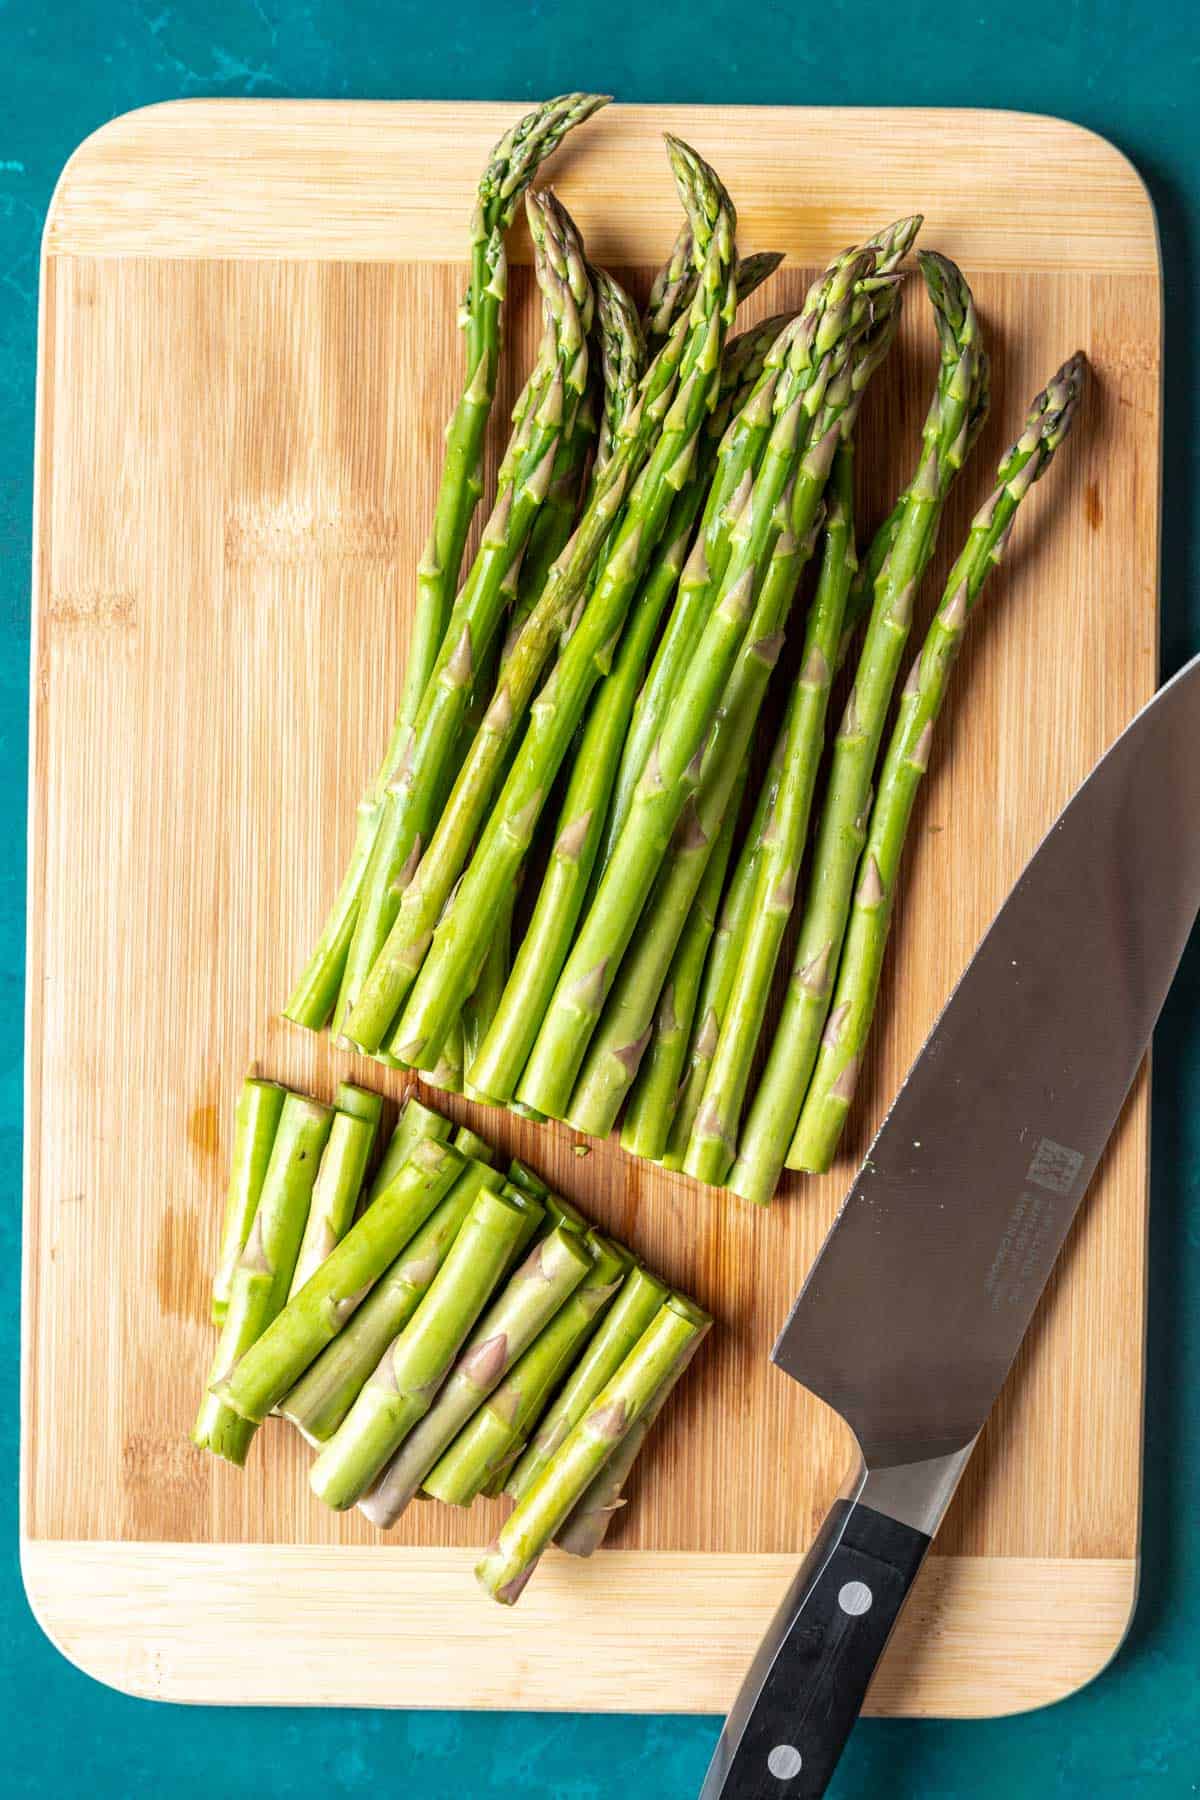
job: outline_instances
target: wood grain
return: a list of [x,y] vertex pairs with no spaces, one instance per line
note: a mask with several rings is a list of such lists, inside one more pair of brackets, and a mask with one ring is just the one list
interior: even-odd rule
[[[531,1710],[724,1711],[794,1570],[791,1556],[614,1552],[581,1564],[551,1552],[516,1610],[462,1603],[472,1587],[472,1551],[413,1548],[401,1555],[362,1547],[97,1543],[26,1541],[22,1561],[27,1590],[43,1628],[73,1662],[125,1692],[165,1701],[278,1706],[306,1698],[323,1705],[500,1707]],[[866,1701],[868,1714],[975,1717],[1022,1710],[1064,1696],[1100,1672],[1124,1632],[1134,1601],[1137,1565],[1133,1561],[933,1556],[926,1564]]]
[[[438,436],[459,380],[452,323],[467,193],[510,108],[208,102],[152,109],[106,126],[67,166],[47,229],[42,288],[32,725],[23,1506],[44,1608],[97,1638],[70,1603],[83,1544],[120,1545],[132,1581],[141,1545],[228,1546],[229,1568],[248,1568],[240,1545],[303,1546],[365,1597],[379,1571],[403,1568],[428,1603],[443,1601],[426,1546],[481,1543],[497,1515],[418,1507],[382,1549],[361,1520],[330,1515],[308,1494],[302,1445],[282,1429],[261,1433],[244,1477],[192,1452],[185,1439],[210,1345],[206,1300],[236,1083],[247,1064],[322,1093],[352,1074],[400,1095],[401,1083],[282,1023],[276,1011],[309,947],[347,850],[354,809],[396,704],[421,526],[430,511]],[[767,1214],[630,1160],[613,1143],[577,1158],[572,1136],[459,1103],[452,1108],[521,1153],[717,1314],[721,1326],[643,1464],[608,1567],[636,1567],[665,1634],[710,1636],[701,1583],[718,1558],[770,1583],[812,1534],[849,1457],[841,1424],[767,1364],[766,1352],[878,1118],[985,926],[1055,811],[1156,683],[1160,300],[1153,218],[1137,179],[1109,145],[1055,121],[986,114],[845,114],[838,150],[824,112],[617,108],[602,116],[552,167],[594,250],[643,288],[676,223],[655,136],[664,124],[697,140],[731,181],[749,248],[780,244],[795,257],[752,311],[795,303],[817,258],[914,204],[930,215],[925,240],[963,258],[997,361],[993,419],[947,516],[938,568],[944,568],[1030,395],[1077,345],[1096,371],[1084,415],[1051,480],[1037,490],[966,649],[947,713],[955,751],[930,773],[900,898],[885,1010],[840,1164],[826,1180],[791,1183]],[[1137,1551],[1148,1110],[1142,1078],[938,1544],[967,1584],[978,1559],[1119,1568],[1126,1592]],[[933,364],[927,315],[914,292],[894,366],[865,409],[860,466],[864,525],[881,515],[910,464]],[[936,1678],[903,1679],[895,1645],[879,1681],[882,1709],[985,1711],[1006,1701],[979,1650],[986,1610],[951,1600],[934,1635],[967,1646]],[[615,1642],[593,1679],[558,1641],[558,1682],[523,1705],[630,1705]],[[1007,1651],[1040,1646],[1022,1705],[1060,1690],[1060,1636],[1049,1575],[1044,1608],[1022,1611]],[[515,268],[501,404],[510,402],[535,329],[529,270]],[[314,1684],[272,1612],[272,1651],[298,1670],[302,1697],[352,1701],[363,1693],[354,1657],[342,1657],[334,1686]],[[723,1704],[684,1649],[672,1706]],[[464,1632],[492,1629],[468,1580],[445,1594]],[[727,1599],[747,1648],[762,1613]],[[680,1559],[697,1573],[695,1611],[678,1601]],[[203,1636],[202,1582],[183,1583]]]

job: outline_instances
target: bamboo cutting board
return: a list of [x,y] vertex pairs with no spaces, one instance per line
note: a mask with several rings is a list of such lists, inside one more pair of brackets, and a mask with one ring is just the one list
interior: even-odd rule
[[[678,210],[657,134],[676,130],[715,162],[738,204],[742,248],[786,248],[790,261],[752,311],[792,305],[827,256],[902,212],[925,211],[924,241],[960,260],[975,286],[997,367],[992,422],[949,510],[942,569],[1036,387],[1080,344],[1096,373],[1076,436],[1035,496],[966,650],[907,866],[881,1027],[840,1164],[826,1180],[794,1183],[763,1213],[626,1159],[614,1143],[577,1158],[570,1134],[451,1104],[535,1165],[718,1315],[719,1328],[645,1459],[612,1547],[582,1567],[552,1554],[513,1614],[481,1598],[469,1569],[496,1516],[418,1506],[387,1541],[311,1499],[299,1439],[268,1428],[241,1475],[195,1453],[185,1438],[212,1346],[207,1307],[236,1082],[247,1065],[326,1095],[341,1075],[401,1087],[276,1015],[316,932],[398,693],[415,563],[431,503],[440,429],[460,379],[453,319],[471,191],[487,150],[518,107],[220,101],[158,107],[114,121],[77,151],[60,182],[46,232],[42,273],[32,737],[23,1494],[24,1575],[37,1616],[69,1657],[121,1689],[178,1700],[721,1711],[850,1458],[841,1424],[767,1364],[767,1350],[881,1112],[997,905],[1065,797],[1156,684],[1160,295],[1154,219],[1139,178],[1106,143],[1056,120],[970,112],[614,108],[571,138],[550,169],[594,256],[642,288],[673,238]],[[1123,1636],[1136,1585],[1149,1093],[1143,1076],[871,1696],[874,1712],[979,1715],[1037,1704],[1071,1691],[1103,1666]],[[910,463],[934,365],[927,309],[913,290],[900,349],[863,413],[863,524],[880,517]],[[535,338],[528,247],[518,233],[500,419]]]

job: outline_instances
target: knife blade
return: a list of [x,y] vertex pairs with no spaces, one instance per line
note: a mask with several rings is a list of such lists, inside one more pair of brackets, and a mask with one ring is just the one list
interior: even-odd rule
[[928,1038],[864,1161],[772,1352],[773,1362],[847,1419],[861,1456],[768,1631],[726,1723],[701,1793],[707,1800],[806,1800],[825,1791],[883,1649],[1018,1348],[1144,1055],[1200,904],[1200,666],[1197,656],[1163,687],[1103,756],[1051,828],[1005,902]]

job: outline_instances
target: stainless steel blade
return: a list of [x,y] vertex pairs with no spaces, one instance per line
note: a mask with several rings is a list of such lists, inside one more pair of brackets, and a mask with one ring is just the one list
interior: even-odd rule
[[1197,657],[1164,687],[1109,750],[1057,820],[1006,901],[928,1039],[863,1165],[773,1351],[774,1362],[845,1416],[858,1438],[869,1470],[889,1470],[946,1457],[953,1478],[993,1404],[1141,1061],[1200,905],[1200,662]]

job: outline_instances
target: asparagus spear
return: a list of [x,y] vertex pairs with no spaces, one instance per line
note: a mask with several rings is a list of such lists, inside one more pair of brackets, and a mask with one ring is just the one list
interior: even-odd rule
[[497,1477],[506,1475],[553,1391],[595,1329],[629,1265],[628,1254],[593,1231],[584,1242],[592,1264],[586,1276],[503,1378],[491,1395],[453,1439],[423,1481],[424,1492],[447,1503],[465,1506]]
[[778,788],[782,744],[778,740],[719,913],[694,1011],[694,1028],[687,1049],[687,1066],[669,1127],[663,1166],[671,1171],[681,1169],[719,1035],[753,901],[761,842]]
[[[552,648],[583,606],[588,587],[597,587],[586,609],[589,624],[606,626],[606,636],[587,631],[574,652],[586,670],[607,650],[636,579],[642,567],[642,538],[651,549],[655,539],[637,525],[617,531],[631,483],[655,446],[653,461],[645,468],[636,519],[659,530],[658,506],[647,509],[641,500],[671,493],[668,476],[678,484],[686,471],[686,455],[673,466],[658,442],[665,415],[671,427],[666,440],[679,455],[686,450],[669,409],[681,376],[686,376],[687,416],[708,396],[696,359],[707,361],[719,350],[689,318],[673,336],[647,372],[616,449],[595,484],[579,525],[560,557],[502,666],[500,685],[466,759],[430,843],[402,897],[399,913],[372,973],[364,1003],[374,1021],[399,1007],[417,978],[440,916],[468,859]],[[547,735],[535,729],[552,709],[544,692],[522,750]],[[714,261],[730,237],[726,224],[718,232],[705,221],[705,242],[712,240]],[[596,559],[612,568],[608,581],[596,583]],[[503,792],[510,795],[521,771],[510,767]],[[529,802],[525,797],[515,811],[520,824]],[[444,1036],[451,1018],[448,1013],[438,1035]],[[492,816],[504,811],[503,795]],[[474,966],[479,949],[473,943],[471,961]],[[398,1030],[394,1043],[410,1035]],[[545,796],[539,785],[531,797]]]
[[499,1160],[497,1152],[487,1141],[469,1127],[464,1125],[455,1129],[452,1139],[453,1147],[465,1157],[496,1168]]
[[684,1166],[685,1172],[708,1184],[719,1185],[729,1173],[753,1057],[762,1030],[771,985],[796,891],[825,729],[825,716],[847,599],[855,568],[853,513],[853,449],[849,439],[840,446],[834,467],[821,576],[807,623],[799,673],[791,691],[780,737],[782,748],[779,788],[763,832],[753,898],[722,1024]]
[[[765,395],[758,411],[749,406],[733,428],[722,452],[720,480],[713,486],[706,509],[703,542],[697,544],[681,585],[679,599],[666,629],[638,707],[623,756],[602,857],[606,867],[632,804],[634,792],[666,713],[674,701],[685,670],[691,665],[705,622],[719,593],[728,558],[730,535],[772,421]],[[886,281],[893,277],[913,243],[922,222],[920,215],[895,222],[868,241],[863,250],[875,252],[875,275]],[[811,315],[817,286],[806,299],[805,312]]]
[[[572,429],[564,431],[546,499],[535,522],[518,569],[514,569],[516,592],[510,607],[507,629],[498,660],[502,670],[548,582],[553,567],[571,537],[579,506],[583,475],[597,438],[597,409],[591,389],[580,402]],[[456,761],[459,765],[454,793],[463,779],[462,770],[476,749],[479,731],[497,685],[477,683]]]
[[591,1259],[578,1234],[570,1228],[559,1228],[537,1243],[481,1320],[431,1407],[406,1438],[359,1504],[366,1517],[383,1530],[397,1522],[437,1459],[587,1274]]
[[[551,1230],[560,1226],[567,1226],[583,1235],[591,1229],[584,1215],[570,1202],[551,1192],[547,1191],[544,1195],[536,1196],[541,1199],[546,1211],[546,1230]],[[527,1189],[522,1191],[531,1192]]]
[[533,1241],[547,1232],[547,1219],[551,1197],[542,1198],[517,1184],[506,1181],[502,1184],[501,1191],[521,1215],[522,1223],[503,1273],[507,1277]]
[[243,1463],[256,1425],[244,1420],[213,1391],[263,1332],[285,1304],[319,1162],[332,1125],[332,1109],[302,1095],[290,1093],[285,1097],[253,1224],[232,1276],[225,1320],[210,1373],[209,1386],[191,1434],[194,1443],[239,1465]]
[[499,908],[492,938],[479,980],[464,1008],[463,1017],[464,1036],[463,1047],[464,1089],[467,1097],[477,1102],[490,1103],[491,1096],[473,1080],[473,1067],[497,1013],[511,971],[512,951],[511,941],[513,909],[516,897],[515,885]]
[[366,1205],[370,1206],[404,1166],[416,1144],[424,1138],[432,1138],[442,1142],[449,1140],[453,1129],[452,1121],[425,1105],[412,1092],[405,1102],[390,1140],[384,1151],[368,1191]]
[[505,1490],[514,1500],[520,1500],[544,1470],[593,1401],[619,1369],[669,1297],[669,1291],[657,1278],[639,1266],[629,1271],[599,1327],[539,1424],[537,1433],[512,1471]]
[[719,430],[714,428],[727,404],[752,392],[774,335],[752,332],[735,341],[723,361],[716,408],[705,426],[697,473],[677,498],[664,538],[630,615],[613,668],[599,688],[576,757],[557,824],[554,845],[535,907],[489,1034],[470,1073],[479,1090],[496,1101],[510,1102],[554,990],[593,873],[613,782],[641,677],[661,615],[676,585],[709,473],[718,454]]
[[647,364],[647,347],[632,299],[614,278],[602,269],[590,270],[595,297],[595,334],[598,340],[604,401],[600,416],[593,469],[593,482],[611,458],[620,440]]
[[335,1098],[335,1116],[318,1173],[288,1297],[294,1297],[350,1228],[374,1145],[383,1106],[382,1096],[350,1083],[340,1083]]
[[[511,1100],[551,994],[583,903],[603,828],[610,789],[644,665],[682,565],[690,524],[688,520],[656,561],[634,604],[612,668],[598,688],[582,735],[555,830],[554,844],[533,912],[489,1032],[469,1072],[477,1091],[496,1102]],[[687,492],[678,496],[681,503],[692,498]]]
[[327,1022],[336,1001],[357,916],[359,898],[389,783],[401,763],[444,633],[470,523],[480,493],[484,438],[495,390],[500,352],[500,316],[506,288],[505,238],[528,182],[568,131],[606,103],[607,96],[571,94],[546,102],[525,115],[496,145],[482,177],[471,222],[471,271],[461,318],[467,341],[467,381],[447,431],[447,447],[431,537],[418,571],[417,611],[399,713],[385,757],[360,806],[350,863],[313,955],[285,1008],[286,1017],[317,1030]]
[[713,743],[700,766],[700,789],[688,802],[647,902],[636,940],[625,955],[584,1058],[565,1112],[574,1127],[602,1137],[610,1130],[625,1094],[638,1072],[658,1002],[713,845],[720,834],[753,733],[755,720],[781,645],[780,623],[793,599],[800,571],[811,549],[811,538],[801,544],[789,529],[780,533],[768,564],[752,626],[723,700]]
[[686,802],[697,786],[704,747],[751,618],[756,575],[781,527],[780,505],[787,495],[786,528],[799,541],[813,529],[845,412],[854,397],[849,370],[853,345],[870,323],[875,252],[848,252],[815,287],[801,319],[785,330],[767,359],[780,375],[772,397],[775,423],[731,541],[731,552],[719,597],[648,758],[628,817],[564,967],[517,1092],[523,1101],[562,1118],[595,1025]]
[[712,1321],[683,1296],[672,1295],[617,1371],[512,1512],[475,1571],[485,1591],[502,1604],[515,1604],[543,1551],[602,1468],[666,1382]]
[[864,839],[876,758],[898,669],[910,628],[915,589],[934,551],[938,523],[949,489],[976,434],[987,403],[987,366],[968,287],[946,259],[922,254],[921,263],[941,337],[941,365],[937,387],[926,421],[917,469],[904,497],[904,512],[891,550],[877,578],[872,614],[858,662],[854,684],[834,744],[808,888],[801,910],[798,940],[781,1018],[739,1139],[735,1191],[762,1204],[773,1193],[817,1056],[851,902],[854,875]]
[[457,1094],[463,1092],[465,1040],[464,1022],[461,1015],[449,1028],[438,1059],[432,1068],[426,1072],[429,1083],[445,1092]]
[[775,422],[774,400],[779,380],[778,360],[771,360],[730,424],[719,449],[716,472],[705,503],[702,526],[680,580],[678,596],[636,706],[619,767],[601,858],[601,868],[608,866],[632,806],[634,794],[656,736],[685,671],[690,666],[728,562],[733,529],[744,508],[751,483]]
[[[789,530],[779,539],[766,572],[745,647],[722,699],[717,731],[700,769],[700,788],[663,865],[634,948],[624,960],[598,1032],[594,1036],[567,1114],[576,1127],[601,1136],[609,1130],[637,1069],[669,966],[749,749],[801,569],[811,553],[819,516],[802,542]],[[832,388],[821,422],[832,416],[842,434],[850,433],[865,387],[890,348],[898,320],[898,296],[894,289],[881,302],[873,325],[856,349],[853,364]]]
[[477,1196],[447,1256],[409,1322],[383,1356],[335,1434],[323,1447],[309,1471],[313,1491],[331,1506],[342,1511],[358,1502],[408,1433],[427,1412],[454,1359],[495,1287],[525,1221],[522,1213],[507,1196],[483,1190]]
[[703,1340],[698,1336],[676,1364],[673,1372],[661,1385],[653,1400],[622,1441],[613,1455],[589,1485],[554,1538],[555,1545],[569,1554],[584,1557],[591,1556],[603,1541],[616,1514],[625,1504],[624,1489],[633,1466],[653,1425]]
[[[600,405],[597,410],[591,388],[578,409],[576,431],[564,440],[559,467],[522,562],[518,598],[512,610],[502,660],[506,665],[525,625],[542,594],[556,562],[570,540],[578,508],[582,471],[589,452],[595,447],[587,496],[589,504],[598,487],[599,477],[628,426],[637,405],[646,362],[645,347],[631,302],[616,280],[600,269],[590,270],[594,301],[592,362],[600,368]],[[477,753],[474,735],[470,747]]]
[[621,1143],[628,1152],[655,1161],[664,1155],[673,1118],[699,990],[731,854],[746,771],[742,770],[722,820],[717,837],[675,951],[657,1007],[651,1040],[642,1059],[622,1122]]
[[528,440],[507,463],[472,569],[456,599],[419,706],[404,756],[391,780],[364,881],[335,1021],[343,1020],[349,1037],[371,1051],[378,1047],[391,1015],[376,1027],[362,988],[396,918],[401,893],[417,864],[450,783],[449,762],[456,746],[476,670],[498,631],[510,594],[504,583],[523,548],[548,491],[561,441],[590,379],[587,336],[592,322],[593,298],[581,244],[570,218],[551,194],[528,193],[526,203],[546,321],[546,380],[529,423]]
[[464,1170],[466,1160],[451,1147],[427,1139],[417,1145],[404,1169],[376,1204],[367,1210],[215,1389],[221,1398],[245,1418],[259,1423],[292,1390],[306,1369],[336,1336],[376,1282],[434,1210]]
[[684,218],[669,256],[653,280],[647,305],[642,320],[642,328],[650,354],[655,354],[669,336],[672,329],[691,304],[695,290],[694,247],[691,220]]
[[249,1076],[243,1082],[235,1109],[234,1137],[219,1259],[212,1292],[212,1319],[220,1325],[225,1319],[233,1273],[251,1228],[287,1090],[280,1084]]
[[[693,240],[690,222],[685,218],[669,257],[654,279],[641,325],[651,354],[655,354],[692,302],[697,280],[693,257]],[[783,253],[759,252],[740,259],[736,271],[737,298],[739,304],[757,290],[782,263]]]
[[534,1196],[544,1199],[549,1197],[551,1190],[541,1177],[527,1164],[519,1158],[513,1158],[510,1163],[508,1173],[508,1180],[514,1185]]
[[[688,479],[702,423],[714,397],[725,330],[733,309],[731,264],[734,210],[715,175],[684,144],[667,140],[676,174],[705,263],[683,342],[678,393],[671,401],[579,620],[535,708],[523,742],[488,825],[412,989],[389,1048],[419,1068],[437,1059],[444,1037],[479,971],[490,913],[522,864],[547,795],[595,684],[609,664],[629,603],[664,527],[675,495]],[[575,537],[579,541],[614,477],[635,467],[643,452],[641,436],[632,432],[606,466],[601,487]],[[557,586],[578,598],[590,571],[578,569],[576,550],[565,553]],[[647,372],[650,384],[666,351]]]
[[872,810],[826,1032],[787,1158],[789,1167],[823,1173],[833,1159],[852,1097],[873,1015],[904,843],[921,780],[928,766],[935,727],[967,624],[989,575],[1002,556],[1022,498],[1045,471],[1074,420],[1084,375],[1084,358],[1072,356],[1033,403],[1021,434],[999,465],[996,487],[974,520],[904,689]]
[[499,1194],[503,1178],[485,1163],[469,1161],[452,1188],[372,1289],[365,1300],[278,1407],[280,1414],[291,1421],[311,1444],[319,1444],[332,1437],[388,1347],[407,1324],[436,1276],[478,1194],[485,1189]]

